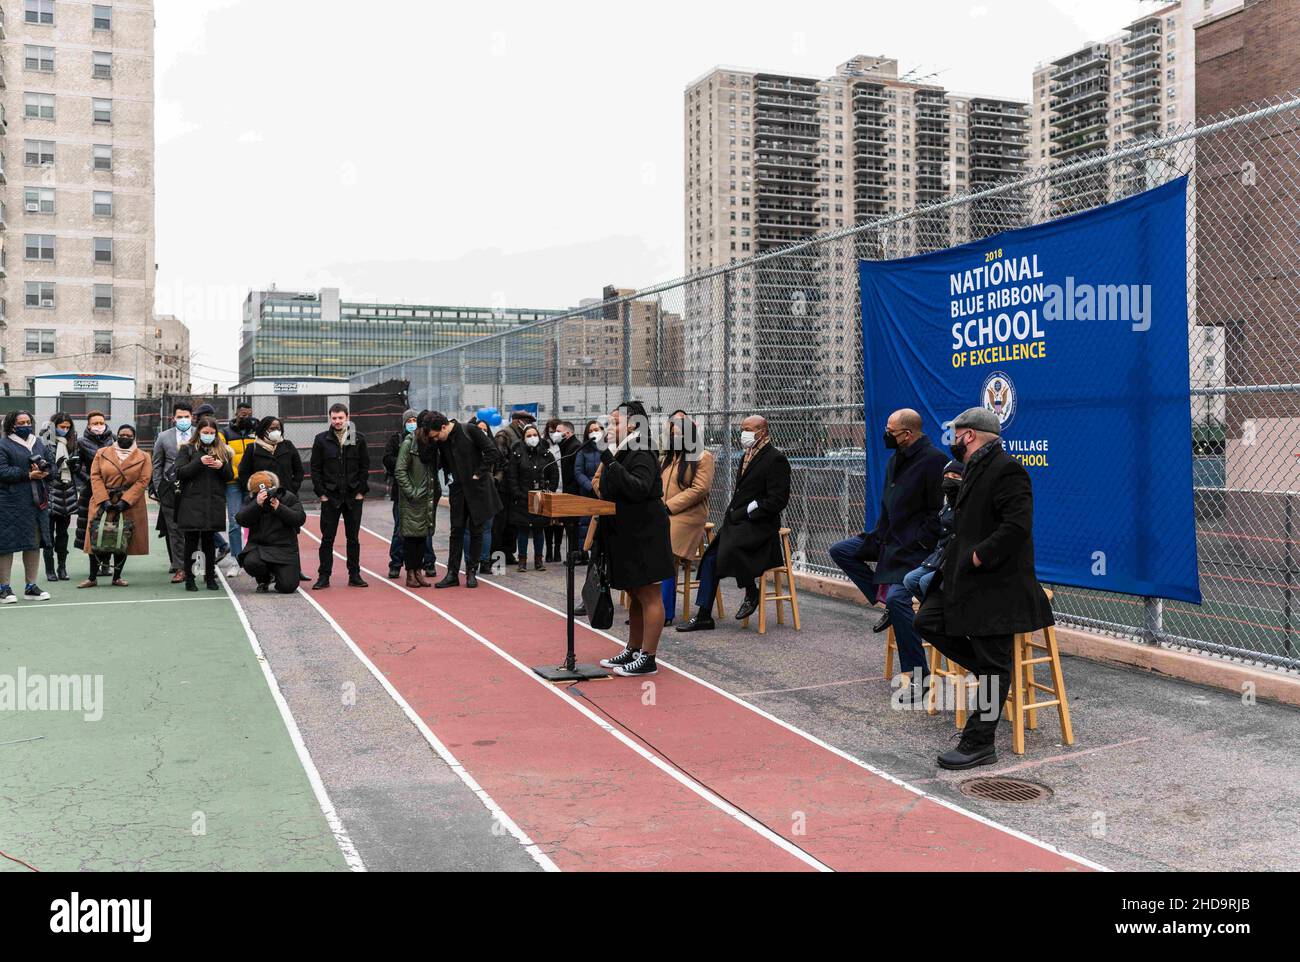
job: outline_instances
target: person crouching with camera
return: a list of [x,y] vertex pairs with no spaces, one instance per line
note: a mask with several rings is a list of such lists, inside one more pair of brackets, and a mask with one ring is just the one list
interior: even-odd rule
[[248,498],[236,515],[239,525],[248,530],[248,540],[238,559],[245,572],[255,579],[258,593],[267,593],[273,580],[277,593],[290,594],[296,591],[299,581],[300,564],[298,534],[307,517],[297,495],[283,487],[278,476],[270,471],[258,471],[247,479]]

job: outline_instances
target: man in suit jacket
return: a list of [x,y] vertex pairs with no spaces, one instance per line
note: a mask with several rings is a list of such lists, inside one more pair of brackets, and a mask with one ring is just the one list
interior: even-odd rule
[[722,523],[700,565],[699,607],[695,616],[675,629],[682,632],[714,629],[715,625],[711,613],[719,579],[733,576],[747,596],[734,617],[740,621],[754,613],[759,603],[758,579],[765,571],[785,564],[780,537],[781,516],[790,498],[790,466],[785,456],[771,444],[767,422],[762,416],[750,416],[741,424],[741,445],[744,450],[738,477]]
[[175,465],[180,447],[189,442],[193,429],[193,415],[191,402],[177,401],[174,405],[173,426],[158,435],[152,448],[152,489],[160,507],[157,524],[162,532],[169,550],[171,579],[172,583],[184,582],[185,559],[184,554],[184,535],[175,526],[173,507],[175,496]]
[[470,530],[466,588],[477,588],[476,569],[482,554],[483,526],[503,509],[503,504],[497,489],[493,473],[501,461],[500,451],[488,435],[476,427],[468,427],[437,412],[432,412],[431,428],[433,436],[439,441],[442,468],[449,481],[455,481],[449,492],[451,530],[446,575],[434,587],[439,588],[458,586],[466,529]]
[[[928,668],[921,643],[914,637],[912,595],[903,585],[904,577],[930,554],[941,535],[938,514],[943,505],[942,478],[948,455],[936,447],[922,431],[922,417],[913,409],[900,409],[889,416],[883,442],[894,453],[887,464],[878,520],[873,530],[832,544],[828,554],[873,604],[877,600],[877,589],[883,590],[887,614],[875,626],[876,632],[893,623],[901,673],[909,675],[920,673],[906,698],[920,702]],[[874,573],[868,563],[874,561]]]
[[964,462],[963,480],[956,501],[952,535],[942,567],[914,621],[917,632],[952,661],[978,676],[981,708],[970,716],[957,747],[938,756],[938,764],[945,769],[962,769],[996,763],[995,738],[997,722],[1010,689],[1013,637],[1016,633],[1033,632],[1054,623],[1049,601],[1036,579],[1032,533],[1032,485],[1026,468],[1002,448],[998,416],[982,408],[971,408],[953,420],[953,455]]

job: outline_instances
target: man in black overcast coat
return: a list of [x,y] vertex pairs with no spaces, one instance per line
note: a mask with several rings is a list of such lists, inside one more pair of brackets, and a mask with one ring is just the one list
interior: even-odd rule
[[451,529],[446,576],[434,585],[438,588],[458,586],[465,531],[469,527],[469,549],[466,582],[466,588],[477,588],[476,570],[482,554],[483,526],[502,509],[503,504],[497,489],[493,472],[501,462],[501,454],[493,439],[477,427],[468,427],[437,412],[432,413],[431,432],[439,443],[441,464],[445,475],[456,482],[449,491]]
[[[876,589],[884,587],[887,617],[875,626],[878,631],[893,623],[901,673],[910,675],[921,673],[906,696],[908,701],[920,701],[928,668],[920,640],[914,636],[912,594],[902,586],[904,577],[930,554],[941,535],[938,514],[943,505],[942,474],[948,458],[922,431],[922,417],[913,409],[900,409],[887,418],[884,445],[895,452],[887,464],[878,519],[873,530],[833,544],[828,553],[873,604],[876,599]],[[875,562],[874,573],[867,562]]]
[[1022,464],[1003,450],[997,416],[981,407],[965,411],[953,421],[953,454],[965,463],[963,479],[956,501],[952,535],[942,567],[916,617],[915,628],[920,635],[952,661],[978,677],[981,705],[969,718],[957,747],[938,756],[938,764],[945,769],[962,769],[996,763],[995,739],[997,722],[1009,692],[1014,634],[1033,632],[1054,623],[1050,604],[1036,578],[1032,532],[1033,507],[1031,478]]
[[785,455],[771,444],[766,420],[760,416],[751,416],[741,423],[741,446],[745,450],[733,495],[724,515],[723,521],[700,564],[699,606],[696,615],[675,630],[684,632],[713,629],[715,625],[711,614],[718,583],[722,578],[734,576],[747,595],[735,616],[740,621],[754,613],[759,602],[758,580],[766,570],[785,565],[785,559],[780,537],[781,517],[790,496],[790,467]]

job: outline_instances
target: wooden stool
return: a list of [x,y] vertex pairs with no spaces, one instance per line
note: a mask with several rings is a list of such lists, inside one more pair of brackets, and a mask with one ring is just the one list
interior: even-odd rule
[[[1036,642],[1033,633],[1018,633],[1013,638],[1011,689],[1003,707],[1003,715],[1012,725],[1013,753],[1024,755],[1025,749],[1025,729],[1037,730],[1037,712],[1044,708],[1057,707],[1064,745],[1074,745],[1074,739],[1054,626],[1049,626],[1042,630],[1043,643]],[[932,649],[930,661],[931,672],[943,682],[951,677],[957,687],[956,726],[963,729],[966,721],[969,691],[978,687],[978,681],[963,668]],[[1039,683],[1034,670],[1038,664],[1049,664],[1050,684]],[[1039,701],[1036,693],[1040,691],[1051,696],[1050,700]],[[929,702],[929,713],[934,715],[936,698],[932,696]],[[1050,589],[1044,589],[1049,601],[1053,598]]]
[[[778,624],[784,624],[783,603],[789,603],[791,610],[794,630],[801,630],[797,593],[794,577],[789,528],[781,528],[780,532],[784,561],[784,565],[764,571],[760,579],[760,599],[758,609],[758,634],[764,634],[766,630],[766,604],[772,601],[775,605]],[[780,588],[780,578],[783,573],[787,584],[786,593],[782,594]],[[772,592],[768,594],[767,581],[768,574],[772,576]],[[748,628],[749,618],[744,618],[742,626]]]
[[964,727],[967,719],[970,691],[978,689],[978,679],[961,666],[951,661],[939,651],[926,643],[930,647],[929,664],[932,679],[927,697],[927,713],[933,715],[937,713],[938,690],[941,685],[945,687],[950,678],[954,686],[956,725],[959,729]]
[[[888,681],[892,681],[894,674],[893,669],[897,646],[894,628],[892,623],[887,627],[884,678]],[[919,610],[920,602],[913,598],[912,605],[914,614]],[[930,647],[929,643],[922,641],[923,650]],[[871,610],[882,610],[873,606]]]
[[[680,609],[689,618],[691,611],[691,593],[700,586],[700,581],[693,577],[693,572],[698,573],[700,561],[708,550],[715,525],[710,522],[705,525],[703,537],[694,559],[679,559],[679,581]],[[720,583],[715,593],[717,617],[720,621],[725,618],[724,605]]]
[[[1004,711],[1012,722],[1013,750],[1016,754],[1024,754],[1024,728],[1037,729],[1037,711],[1051,707],[1057,707],[1063,743],[1073,745],[1074,739],[1054,626],[1048,626],[1041,631],[1045,642],[1039,644],[1030,633],[1017,634],[1014,639],[1011,693]],[[1050,684],[1042,684],[1035,679],[1035,665],[1049,664]],[[1044,701],[1037,700],[1036,692],[1043,692],[1052,697]],[[1035,652],[1046,652],[1042,656]]]

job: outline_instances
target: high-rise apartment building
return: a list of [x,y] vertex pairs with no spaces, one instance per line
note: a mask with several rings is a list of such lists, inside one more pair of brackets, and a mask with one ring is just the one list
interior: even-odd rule
[[[1164,136],[1190,125],[1196,118],[1194,28],[1198,22],[1240,6],[1243,0],[1186,0],[1178,4],[1151,4],[1153,9],[1110,38],[1088,44],[1034,70],[1033,77],[1030,155],[1034,166],[1063,165],[1130,145],[1139,140]],[[1102,204],[1144,186],[1141,170],[1125,171],[1099,166],[1053,182],[1047,214],[1056,216]]]
[[[0,66],[0,223],[3,227],[0,272],[0,389],[12,394],[30,393],[36,375],[63,371],[135,377],[137,394],[144,397],[150,383],[171,384],[188,378],[188,355],[182,364],[159,363],[159,358],[177,358],[179,349],[161,346],[187,343],[170,321],[154,320],[155,254],[154,197],[154,6],[152,0],[94,3],[47,0],[7,0],[2,9],[3,62]],[[168,337],[155,336],[165,326]]]
[[[603,289],[601,300],[585,300],[578,306],[592,309],[562,321],[557,336],[558,382],[563,385],[622,386],[625,372],[632,387],[661,386],[682,386],[685,378],[683,363],[683,321],[680,314],[664,310],[662,302],[654,298],[628,300],[619,305],[606,302],[631,296],[636,291],[608,286]],[[624,340],[630,344],[630,365],[625,359]]]
[[[942,87],[899,76],[897,60],[857,55],[826,79],[718,67],[688,86],[685,95],[687,273],[692,275],[811,239],[821,231],[840,229],[923,206],[1023,174],[1027,157],[1027,105],[1019,101],[951,94]],[[725,385],[735,406],[767,407],[855,401],[855,372],[859,356],[852,260],[860,253],[890,256],[894,250],[858,251],[848,242],[789,253],[733,273],[727,283],[715,278],[687,285],[688,331],[715,329],[712,337],[690,337],[685,349],[688,369],[696,373],[702,404],[717,404]],[[891,230],[900,254],[939,248],[1020,223],[1014,201],[1005,200],[958,214],[929,212]],[[730,323],[726,339],[717,334],[724,310]]]

